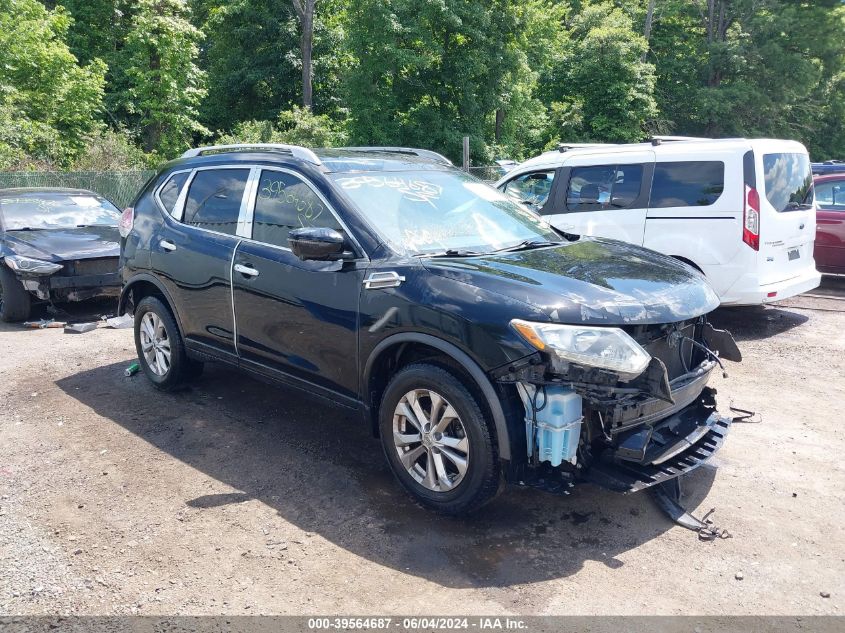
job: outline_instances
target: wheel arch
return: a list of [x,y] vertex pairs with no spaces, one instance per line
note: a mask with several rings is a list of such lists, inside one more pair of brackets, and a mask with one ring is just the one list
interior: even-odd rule
[[[365,365],[362,377],[365,404],[374,433],[378,433],[378,409],[383,391],[393,372],[398,366],[403,366],[416,359],[420,359],[420,353],[427,349],[432,350],[447,358],[471,380],[483,400],[482,404],[492,417],[500,459],[508,461],[511,459],[511,448],[510,433],[502,403],[493,385],[477,362],[468,354],[452,343],[428,334],[407,332],[392,335],[381,341],[370,354]],[[397,360],[403,357],[410,360],[397,365]]]
[[118,315],[122,315],[125,313],[131,297],[133,307],[137,305],[143,297],[150,296],[155,296],[162,300],[174,316],[180,335],[184,337],[180,318],[170,295],[166,289],[157,278],[149,274],[141,273],[131,278],[124,286],[121,292],[118,304]]
[[692,267],[701,273],[706,276],[703,270],[700,266],[690,259],[686,257],[678,255],[671,255],[671,257],[688,265]]

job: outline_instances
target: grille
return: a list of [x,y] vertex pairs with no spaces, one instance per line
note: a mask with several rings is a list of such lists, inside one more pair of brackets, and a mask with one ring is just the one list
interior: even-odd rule
[[81,260],[74,261],[73,271],[75,275],[98,275],[114,273],[118,272],[118,257],[110,257],[104,258]]

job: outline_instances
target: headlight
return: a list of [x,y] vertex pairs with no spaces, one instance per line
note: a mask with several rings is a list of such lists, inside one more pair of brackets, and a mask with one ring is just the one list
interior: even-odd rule
[[62,265],[35,259],[25,257],[17,255],[5,256],[4,259],[5,263],[12,269],[16,271],[39,275],[45,275],[54,273],[62,269]]
[[643,372],[652,358],[637,342],[621,329],[612,327],[596,327],[530,322],[516,319],[511,321],[512,327],[534,347],[560,359],[582,365],[605,369],[618,373],[623,381],[631,380]]

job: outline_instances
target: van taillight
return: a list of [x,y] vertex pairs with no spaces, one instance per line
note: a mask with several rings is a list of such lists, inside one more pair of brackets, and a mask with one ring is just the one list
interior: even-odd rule
[[743,219],[743,241],[755,250],[759,250],[760,230],[760,198],[757,190],[746,185],[745,190],[745,199]]
[[122,214],[118,227],[121,237],[126,238],[132,230],[134,223],[134,209],[131,207],[127,207]]

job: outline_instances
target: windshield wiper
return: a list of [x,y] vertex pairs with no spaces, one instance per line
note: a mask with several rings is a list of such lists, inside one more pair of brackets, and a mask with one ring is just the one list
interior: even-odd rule
[[483,254],[476,251],[452,249],[448,249],[444,251],[432,253],[417,253],[412,256],[415,257],[427,257],[431,258],[446,257],[473,257],[481,255]]
[[563,242],[546,240],[536,240],[528,239],[514,245],[492,251],[492,253],[511,252],[541,248],[551,246],[555,246],[563,244]]

